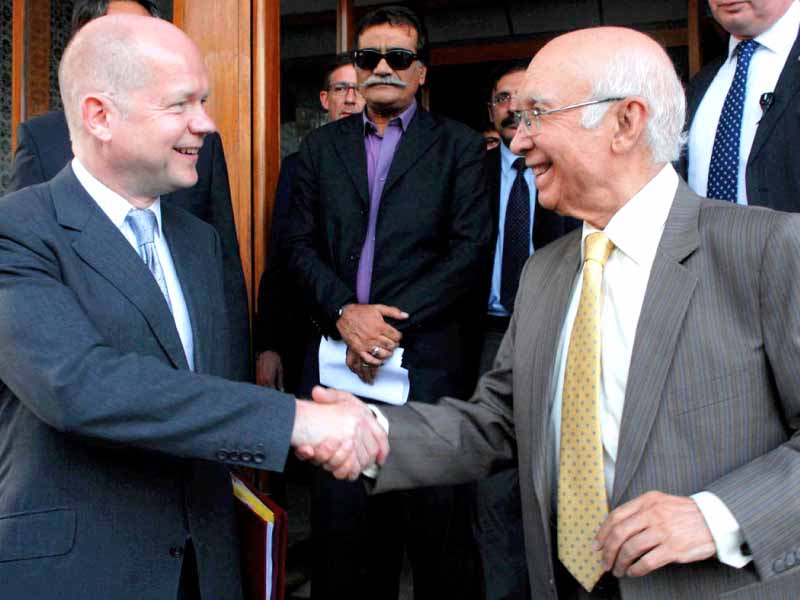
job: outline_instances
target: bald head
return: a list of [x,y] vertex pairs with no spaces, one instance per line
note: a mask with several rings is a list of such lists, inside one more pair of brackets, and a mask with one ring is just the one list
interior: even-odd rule
[[214,131],[214,124],[205,111],[204,104],[208,94],[208,77],[202,57],[197,47],[184,33],[169,23],[156,18],[126,15],[108,15],[92,21],[82,28],[69,43],[61,62],[59,73],[62,97],[75,156],[101,182],[137,206],[146,206],[160,195],[197,182],[196,162],[205,136]]
[[88,95],[103,95],[111,99],[124,115],[128,111],[130,92],[151,84],[158,75],[159,66],[166,62],[183,62],[192,61],[202,64],[202,58],[196,46],[183,32],[169,23],[157,18],[121,14],[101,17],[90,22],[78,31],[67,46],[59,67],[59,82],[62,101],[73,142],[79,141],[82,136],[82,126],[81,99]]
[[[647,35],[631,29],[616,27],[600,27],[574,31],[556,38],[542,48],[530,65],[528,73],[533,74],[545,70],[557,72],[561,80],[567,81],[576,97],[590,99],[640,97],[647,107],[646,142],[655,164],[674,161],[679,157],[684,138],[682,132],[685,115],[685,94],[670,57],[660,45]],[[608,103],[584,108],[582,123],[587,128],[596,127],[609,107]]]

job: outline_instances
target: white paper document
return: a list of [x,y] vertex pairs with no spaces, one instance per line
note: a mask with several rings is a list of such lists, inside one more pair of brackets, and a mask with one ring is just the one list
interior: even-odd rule
[[334,341],[322,336],[319,349],[319,366],[320,382],[326,386],[343,390],[350,392],[360,397],[379,401],[395,405],[401,405],[407,402],[410,387],[407,369],[401,366],[403,348],[396,349],[390,359],[377,369],[377,374],[372,384],[365,383],[346,366],[346,357],[347,345],[342,341]]

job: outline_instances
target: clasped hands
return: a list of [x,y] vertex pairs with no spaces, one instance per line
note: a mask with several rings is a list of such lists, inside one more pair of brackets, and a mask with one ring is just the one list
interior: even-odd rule
[[347,345],[346,363],[349,369],[363,381],[370,384],[374,381],[378,368],[393,355],[402,338],[402,333],[384,321],[386,317],[401,320],[407,319],[409,315],[396,307],[379,304],[348,304],[344,308],[340,317],[335,324],[343,340]]
[[300,460],[310,460],[328,470],[338,479],[356,480],[364,470],[375,464],[382,465],[389,453],[388,437],[372,412],[365,404],[348,392],[316,386],[312,391],[313,402],[297,399],[295,420],[290,442]]

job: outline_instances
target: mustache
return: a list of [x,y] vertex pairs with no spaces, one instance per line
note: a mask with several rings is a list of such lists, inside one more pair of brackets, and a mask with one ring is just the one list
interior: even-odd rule
[[370,75],[361,85],[362,88],[366,88],[377,85],[391,85],[402,89],[407,87],[407,83],[393,75],[380,76],[376,75]]
[[518,121],[514,115],[509,115],[502,120],[500,124],[502,128],[504,128],[518,125]]

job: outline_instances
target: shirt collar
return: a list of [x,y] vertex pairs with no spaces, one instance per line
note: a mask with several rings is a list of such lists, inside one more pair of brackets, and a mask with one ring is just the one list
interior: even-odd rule
[[516,155],[501,141],[500,145],[501,159],[501,168],[503,173],[507,173],[513,169],[513,164],[520,156]]
[[[118,229],[122,229],[127,215],[134,207],[124,198],[109,188],[92,175],[76,156],[71,164],[75,176],[90,196]],[[160,237],[162,224],[161,220],[160,197],[148,208],[155,213],[158,226],[158,234]]]
[[[655,256],[660,240],[679,182],[677,174],[671,164],[667,163],[649,182],[615,213],[603,231],[619,250],[639,265],[650,264]],[[600,231],[584,221],[582,234],[581,255],[583,259],[584,246],[583,242],[589,234]]]
[[[417,102],[414,97],[411,104],[397,117],[393,118],[389,123],[391,124],[399,121],[403,132],[406,131],[417,110]],[[362,118],[364,125],[365,134],[377,130],[377,127],[373,121],[369,119],[366,107],[362,112]]]
[[[778,55],[788,56],[800,28],[800,3],[793,1],[785,13],[768,29],[753,39],[768,50]],[[729,39],[728,60],[733,60],[734,52],[741,40],[731,35]]]

